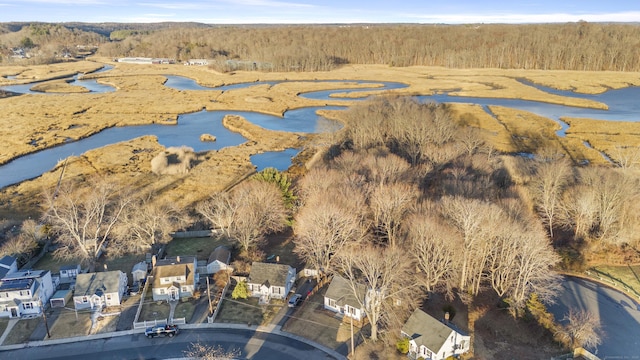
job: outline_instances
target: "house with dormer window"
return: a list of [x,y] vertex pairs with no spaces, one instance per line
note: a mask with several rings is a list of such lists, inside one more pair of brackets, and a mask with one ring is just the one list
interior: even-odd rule
[[47,270],[29,270],[13,272],[5,275],[0,281],[0,317],[4,317],[15,318],[30,314],[39,314],[43,311],[43,306],[53,294],[54,288],[51,272]]
[[74,303],[76,309],[102,309],[103,307],[116,306],[120,304],[126,291],[128,280],[127,275],[123,272],[119,270],[111,271],[93,273],[82,273],[77,275],[76,280],[73,299]]
[[252,297],[256,297],[260,298],[259,303],[264,304],[268,304],[271,298],[282,299],[286,298],[295,281],[296,274],[295,269],[288,265],[271,263],[253,262],[249,276],[247,280],[247,285]]
[[199,276],[197,273],[197,260],[195,256],[177,256],[156,261],[152,271],[153,280],[152,285],[152,295],[154,301],[162,301],[160,300],[173,301],[183,298],[192,297],[197,287],[199,280]]

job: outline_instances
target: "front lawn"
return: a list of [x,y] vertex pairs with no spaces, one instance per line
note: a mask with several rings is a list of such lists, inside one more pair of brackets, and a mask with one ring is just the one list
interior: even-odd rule
[[158,320],[161,321],[166,321],[170,314],[170,308],[169,304],[165,301],[159,302],[151,301],[153,302],[145,302],[142,307],[138,322]]
[[91,311],[79,311],[76,318],[76,311],[69,311],[65,309],[60,314],[50,328],[51,339],[56,339],[80,336],[84,336],[88,335],[91,327]]
[[229,295],[223,301],[215,322],[230,323],[237,323],[253,325],[268,325],[283,305],[258,305],[258,298],[249,298],[245,300],[241,299],[235,300]]
[[190,301],[179,302],[176,306],[174,313],[174,318],[184,318],[188,324],[190,322],[195,310],[195,300],[188,300]]
[[42,317],[38,317],[36,318],[26,319],[22,319],[18,321],[6,338],[2,345],[7,345],[20,344],[28,342],[31,335],[39,324],[43,321]]

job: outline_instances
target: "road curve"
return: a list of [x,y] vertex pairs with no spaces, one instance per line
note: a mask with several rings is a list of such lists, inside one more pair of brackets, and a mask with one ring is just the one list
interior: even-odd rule
[[549,307],[550,312],[554,314],[555,318],[561,321],[570,309],[579,310],[586,310],[598,316],[604,333],[602,344],[594,349],[588,349],[604,360],[609,359],[640,359],[640,305],[625,294],[602,284],[580,278],[567,276],[562,283],[562,288],[555,304]]
[[292,360],[304,359],[309,360],[328,360],[336,358],[317,348],[304,342],[287,336],[247,329],[200,328],[200,329],[182,330],[180,334],[172,338],[158,338],[148,339],[141,333],[69,343],[65,343],[1,351],[0,357],[4,359],[18,360],[59,359],[71,360],[80,359],[102,360],[145,359],[167,359],[184,357],[184,351],[188,349],[189,345],[196,342],[212,346],[220,346],[226,350],[237,349],[241,352],[238,359]]

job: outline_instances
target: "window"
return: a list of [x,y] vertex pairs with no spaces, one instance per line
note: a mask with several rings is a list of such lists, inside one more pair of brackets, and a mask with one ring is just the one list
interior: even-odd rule
[[176,276],[176,281],[181,281],[184,279],[180,276],[178,276],[177,278]]
[[279,287],[272,287],[272,293],[275,294],[281,294],[281,288]]
[[331,307],[336,308],[336,301],[333,299],[327,299],[329,300],[329,304],[327,304]]
[[106,296],[106,300],[111,300],[112,299],[112,295],[111,294],[107,294]]
[[25,309],[33,309],[33,304],[29,302],[27,302],[23,303],[24,310]]
[[88,301],[88,297],[87,296],[83,296],[82,298],[82,302],[85,303],[89,302]]
[[182,288],[182,292],[187,292],[188,291],[186,286],[183,286]]
[[160,295],[164,295],[165,294],[165,290],[164,288],[160,288],[159,291]]

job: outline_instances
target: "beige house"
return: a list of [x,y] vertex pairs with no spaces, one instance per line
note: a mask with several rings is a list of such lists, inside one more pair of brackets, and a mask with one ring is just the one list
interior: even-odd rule
[[178,256],[174,258],[168,258],[156,261],[152,271],[153,280],[152,285],[152,292],[153,300],[158,301],[162,300],[171,301],[179,300],[181,298],[185,298],[192,297],[199,279],[197,272],[197,260],[195,256]]

